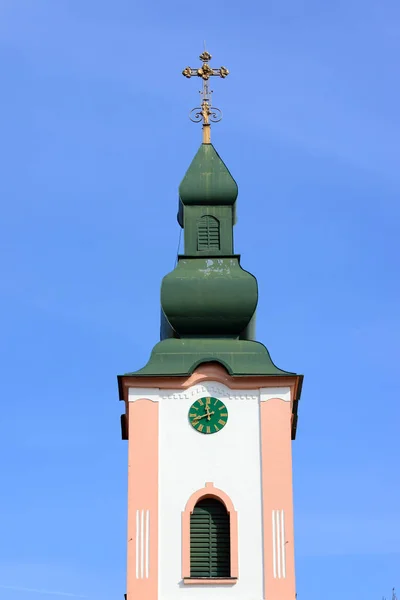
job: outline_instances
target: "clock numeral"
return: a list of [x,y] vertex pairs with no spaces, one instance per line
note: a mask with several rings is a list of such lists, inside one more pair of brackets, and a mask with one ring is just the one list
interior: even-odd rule
[[229,415],[226,413],[221,413],[220,416],[222,417],[226,417]]
[[189,413],[189,417],[191,418],[195,418],[197,417],[196,413]]
[[199,424],[198,429],[197,427],[198,431],[202,432],[203,428],[204,428],[203,424]]
[[226,410],[226,407],[223,405],[220,407],[219,408],[220,411],[225,410]]
[[194,405],[192,405],[191,409],[193,410],[197,410],[195,411],[199,410],[199,407],[197,407]]
[[199,398],[198,402],[202,407],[204,404],[202,400],[200,399]]
[[227,424],[225,423],[227,422],[221,419],[217,422],[220,424],[223,425]]
[[219,401],[217,398],[214,403],[214,406],[216,406]]
[[219,429],[217,425],[215,423],[214,425],[215,431],[219,431]]
[[208,434],[211,433],[211,428],[212,427],[208,426],[206,427],[206,431]]
[[211,402],[211,398],[206,398],[206,405],[210,404]]

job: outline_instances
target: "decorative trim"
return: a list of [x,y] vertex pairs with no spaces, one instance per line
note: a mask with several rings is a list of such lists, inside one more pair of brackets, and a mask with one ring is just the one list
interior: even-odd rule
[[[228,583],[232,584],[238,577],[238,536],[237,513],[231,500],[227,494],[214,486],[213,482],[207,482],[203,488],[193,493],[187,502],[185,509],[182,513],[182,579],[185,584],[197,583],[201,584],[214,582],[215,583]],[[230,572],[230,578],[214,578],[209,578],[199,579],[190,577],[190,516],[193,512],[195,506],[199,500],[208,497],[216,498],[221,501],[224,505],[230,517],[230,553],[231,557]]]
[[286,577],[286,544],[285,529],[284,510],[272,510],[272,546],[273,550],[272,554],[273,562],[273,570],[274,578],[285,579]]
[[195,385],[184,391],[178,390],[171,390],[170,394],[161,395],[162,399],[193,400],[200,398],[203,396],[214,396],[222,399],[239,400],[258,400],[259,396],[258,390],[233,390],[224,385],[214,381],[207,381],[200,385]]
[[291,402],[291,391],[290,387],[264,387],[259,390],[235,390],[215,381],[207,381],[199,385],[193,386],[185,390],[170,390],[170,394],[160,393],[165,391],[158,388],[129,388],[128,399],[129,402],[134,402],[138,400],[148,400],[154,402],[158,402],[162,399],[190,400],[200,398],[203,396],[211,395],[232,400],[259,400],[263,402],[273,399],[279,399],[287,402]]
[[269,400],[275,399],[279,399],[285,402],[291,402],[291,392],[290,387],[274,387],[272,388],[260,388],[260,402],[265,402]]
[[136,579],[149,579],[150,547],[150,510],[138,510],[136,512]]

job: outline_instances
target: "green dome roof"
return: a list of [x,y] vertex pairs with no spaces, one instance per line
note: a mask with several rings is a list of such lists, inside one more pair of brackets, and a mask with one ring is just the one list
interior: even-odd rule
[[181,200],[184,205],[234,205],[238,194],[238,186],[229,171],[212,144],[202,144],[196,154],[179,187],[179,195]]
[[239,337],[249,324],[255,312],[258,299],[257,281],[255,277],[240,267],[238,258],[233,256],[220,258],[181,257],[175,269],[163,278],[161,289],[161,305],[164,313],[174,331],[181,337],[192,336]]

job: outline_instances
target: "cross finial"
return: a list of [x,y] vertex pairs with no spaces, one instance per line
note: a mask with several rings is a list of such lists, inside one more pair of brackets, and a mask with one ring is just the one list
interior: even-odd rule
[[222,118],[222,112],[217,108],[212,106],[211,101],[212,91],[209,87],[209,81],[210,77],[217,76],[224,78],[229,74],[229,70],[222,66],[216,69],[211,67],[209,63],[212,57],[210,53],[205,50],[199,57],[203,64],[199,69],[187,67],[181,72],[185,77],[190,78],[196,76],[202,78],[203,82],[202,90],[200,92],[202,99],[201,106],[193,109],[190,114],[190,117],[193,122],[202,122],[203,126],[203,143],[210,144],[210,126],[211,122],[219,122]]

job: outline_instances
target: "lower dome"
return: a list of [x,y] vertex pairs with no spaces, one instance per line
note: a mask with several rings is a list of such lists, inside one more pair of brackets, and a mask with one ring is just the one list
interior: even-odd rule
[[249,323],[256,309],[258,297],[257,281],[255,277],[241,268],[237,257],[221,258],[191,258],[185,257],[180,259],[176,268],[170,273],[164,277],[161,288],[161,303],[163,311],[171,326],[179,336],[201,336],[206,335],[228,337],[236,337],[240,335]]

